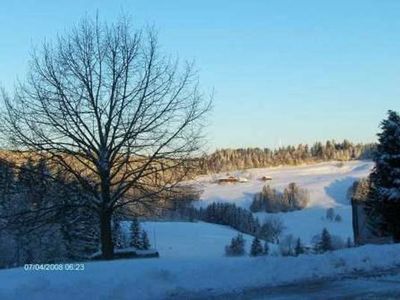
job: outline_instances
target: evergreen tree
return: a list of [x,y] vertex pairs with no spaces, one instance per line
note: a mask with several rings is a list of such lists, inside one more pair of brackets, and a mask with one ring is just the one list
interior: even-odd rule
[[252,242],[250,254],[252,256],[259,256],[263,254],[264,250],[260,240],[256,237],[255,237]]
[[297,256],[304,253],[304,248],[301,242],[300,238],[298,238],[296,242],[295,251],[295,255]]
[[376,225],[382,234],[385,233],[392,235],[396,242],[400,242],[400,179],[400,118],[399,114],[393,111],[389,111],[388,116],[381,124],[381,131],[378,135],[378,143],[375,158],[374,156],[375,167],[370,176],[371,187],[369,197],[369,202],[370,214],[375,220],[379,220]]
[[268,255],[269,253],[269,246],[268,241],[265,241],[264,246],[264,255]]
[[332,221],[333,221],[335,213],[333,208],[331,207],[332,208],[328,208],[326,212],[326,219]]
[[130,242],[130,247],[133,247],[137,249],[142,249],[143,245],[142,243],[141,232],[140,224],[137,218],[134,218],[131,223],[130,226],[131,237]]
[[118,249],[120,249],[124,248],[125,244],[124,237],[120,223],[118,220],[114,220],[113,225],[112,234],[114,247]]
[[225,248],[225,252],[227,256],[241,256],[245,254],[245,241],[242,234],[238,234],[236,237],[232,238],[230,245],[226,246]]
[[324,252],[333,250],[332,243],[331,235],[330,234],[326,228],[323,228],[320,239],[319,240],[316,244],[315,247],[315,251],[318,253],[324,253]]
[[142,248],[140,249],[145,250],[149,250],[151,246],[148,238],[147,232],[144,229],[141,234],[141,240]]
[[341,222],[342,220],[342,219],[341,215],[337,214],[335,217],[334,221],[337,222]]

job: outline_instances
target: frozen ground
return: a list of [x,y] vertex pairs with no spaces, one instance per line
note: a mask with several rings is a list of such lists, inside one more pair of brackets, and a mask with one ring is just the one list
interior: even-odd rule
[[[203,191],[201,199],[196,205],[203,206],[213,202],[231,202],[245,208],[249,208],[253,195],[261,190],[266,183],[258,179],[263,176],[271,176],[273,180],[267,183],[280,191],[291,182],[296,182],[300,187],[308,189],[310,196],[310,203],[307,208],[296,212],[273,214],[282,218],[287,228],[284,234],[291,234],[302,239],[306,243],[310,242],[311,238],[325,227],[333,234],[340,236],[344,239],[352,237],[351,212],[351,206],[346,196],[347,191],[354,181],[368,175],[373,166],[371,161],[352,161],[348,162],[327,162],[304,166],[252,169],[244,171],[231,172],[228,174],[249,178],[248,182],[229,184],[215,184],[215,179],[227,175],[224,173],[199,177],[196,182],[196,186]],[[341,214],[342,222],[332,222],[325,219],[326,211],[328,207],[333,207],[336,213]],[[265,213],[256,213],[261,222],[269,214]]]
[[[225,257],[163,257],[159,258],[86,263],[84,271],[25,271],[21,268],[0,271],[0,300],[15,299],[72,299],[76,300],[85,299],[203,299],[221,298],[228,295],[228,299],[234,299],[244,294],[243,290],[260,292],[247,299],[257,298],[261,299],[275,288],[279,290],[279,285],[292,284],[301,293],[308,289],[311,294],[312,285],[321,282],[333,282],[345,274],[377,274],[378,270],[391,269],[400,265],[400,245],[388,245],[374,246],[370,245],[357,248],[345,249],[322,255],[304,255],[297,257],[277,257],[271,256],[254,258],[248,257],[231,258]],[[380,282],[363,283],[359,281],[357,286],[361,289],[364,283],[369,289],[381,287]],[[334,296],[343,296],[346,290],[336,289]],[[392,292],[393,285],[386,285],[382,292]],[[351,289],[350,281],[346,289]],[[207,244],[202,248],[207,251]],[[319,289],[323,296],[324,289]],[[308,286],[303,282],[310,282]],[[280,290],[285,295],[284,289]],[[275,295],[280,296],[278,291]]]
[[[148,231],[151,242],[160,251],[160,258],[138,259],[85,263],[85,271],[25,271],[21,268],[0,271],[0,299],[86,299],[276,299],[328,299],[332,297],[345,297],[351,299],[379,298],[399,295],[400,245],[372,245],[335,251],[321,255],[302,255],[298,257],[283,257],[271,255],[264,257],[224,257],[224,247],[237,232],[229,227],[201,222],[147,222],[141,225]],[[350,206],[345,197],[347,189],[356,178],[366,176],[373,165],[369,162],[358,161],[343,164],[329,163],[299,167],[249,170],[247,175],[251,181],[232,185],[218,185],[210,182],[212,177],[201,177],[199,183],[204,190],[200,206],[216,200],[234,202],[247,208],[252,194],[259,191],[264,183],[257,180],[260,175],[273,176],[272,186],[280,188],[293,181],[310,190],[312,201],[309,207],[301,211],[281,214],[287,228],[285,233],[291,233],[307,241],[324,227],[343,237],[351,236]],[[326,207],[332,207],[343,216],[343,222],[333,223],[324,219]],[[252,238],[244,234],[247,252]],[[379,277],[370,277],[377,274],[385,274]],[[384,273],[391,269],[394,273]],[[259,214],[260,219],[266,214]]]

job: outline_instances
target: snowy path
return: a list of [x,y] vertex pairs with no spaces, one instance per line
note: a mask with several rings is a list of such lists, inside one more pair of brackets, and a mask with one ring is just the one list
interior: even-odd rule
[[263,287],[252,289],[242,290],[244,291],[215,296],[207,295],[204,293],[201,295],[186,295],[181,299],[188,299],[197,300],[204,299],[223,300],[227,299],[232,300],[240,299],[243,300],[250,299],[254,300],[275,299],[301,300],[316,299],[400,299],[400,267],[395,269],[359,274],[356,273],[335,278],[309,280],[298,283],[289,284],[272,287]]

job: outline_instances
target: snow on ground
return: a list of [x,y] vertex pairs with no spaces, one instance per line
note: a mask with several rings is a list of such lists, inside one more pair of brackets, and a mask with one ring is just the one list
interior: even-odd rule
[[[261,191],[263,186],[267,184],[279,190],[283,190],[291,181],[310,192],[310,202],[308,207],[300,211],[276,214],[258,213],[256,214],[260,221],[268,216],[272,215],[281,217],[286,227],[285,234],[291,234],[301,238],[304,242],[309,243],[312,237],[325,227],[333,234],[340,236],[344,239],[352,236],[351,206],[346,196],[347,191],[356,179],[368,176],[373,166],[372,162],[366,161],[334,162],[336,161],[300,166],[253,169],[242,171],[230,172],[229,174],[249,178],[248,182],[225,184],[214,183],[215,179],[227,174],[223,173],[199,177],[196,182],[196,186],[203,191],[201,197],[196,206],[206,206],[213,202],[229,202],[248,209],[254,194]],[[325,219],[326,211],[330,207],[334,207],[336,213],[341,214],[342,222],[331,222]],[[266,183],[258,179],[264,176],[270,176],[272,180]]]
[[[151,243],[160,252],[160,258],[138,259],[85,263],[85,271],[25,271],[21,268],[0,271],[0,299],[167,299],[188,299],[191,295],[206,298],[211,295],[231,293],[246,288],[272,286],[293,282],[324,277],[334,277],[340,274],[391,268],[400,265],[400,245],[365,246],[357,248],[345,249],[321,255],[303,255],[299,257],[283,257],[271,255],[264,257],[224,257],[224,248],[238,232],[226,226],[198,222],[146,222],[141,225],[147,230]],[[276,214],[282,218],[287,228],[285,233],[300,236],[307,244],[313,235],[320,232],[323,227],[327,227],[330,232],[346,238],[352,236],[351,221],[351,208],[345,197],[348,187],[358,178],[367,176],[372,166],[372,162],[355,161],[342,164],[336,162],[324,163],[309,166],[260,169],[253,169],[237,175],[249,177],[248,182],[234,184],[218,185],[210,182],[213,176],[204,176],[199,179],[198,183],[204,191],[199,205],[205,205],[214,201],[234,202],[243,207],[248,207],[253,194],[260,191],[265,183],[257,179],[262,176],[270,176],[274,179],[270,184],[274,187],[281,189],[290,182],[295,182],[310,191],[312,201],[309,207],[301,211]],[[326,208],[332,206],[343,217],[343,222],[330,222],[325,219]],[[248,252],[252,237],[244,235]],[[256,214],[261,219],[267,217],[265,212]]]
[[[302,255],[298,257],[280,257],[270,256],[253,258],[249,257],[203,257],[199,259],[194,259],[190,257],[167,257],[161,258],[121,260],[109,262],[101,262],[85,263],[85,271],[25,271],[21,268],[0,271],[0,299],[4,300],[9,299],[75,299],[189,299],[192,295],[206,299],[213,295],[235,292],[247,288],[251,288],[281,285],[285,283],[322,278],[334,278],[341,274],[365,271],[374,272],[379,269],[389,269],[400,264],[400,245],[369,245],[364,247],[345,249],[321,255]],[[207,251],[207,244],[202,248]]]
[[[224,249],[231,239],[237,235],[237,231],[226,226],[201,222],[144,222],[143,227],[148,233],[150,241],[153,247],[159,251],[161,257],[172,258],[193,258],[222,257],[224,254]],[[253,237],[243,234],[247,247],[250,247]]]

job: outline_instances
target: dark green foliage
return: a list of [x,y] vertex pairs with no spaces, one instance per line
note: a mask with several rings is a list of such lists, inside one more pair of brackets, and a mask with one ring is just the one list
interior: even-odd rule
[[142,249],[143,246],[142,241],[140,224],[137,218],[134,218],[131,223],[130,226],[131,239],[130,240],[130,247],[133,247],[137,249]]
[[121,226],[119,221],[118,220],[114,220],[113,223],[112,232],[113,240],[113,244],[116,249],[120,249],[125,248],[125,241]]
[[332,208],[328,208],[326,211],[326,219],[330,221],[333,221],[335,212],[334,213],[334,209],[331,207]]
[[225,248],[225,252],[227,256],[241,256],[245,254],[245,241],[242,234],[238,234],[236,237],[232,238],[230,245],[226,246]]
[[295,251],[295,255],[297,256],[304,253],[304,247],[301,242],[300,238],[298,238],[296,242]]
[[199,219],[207,222],[226,225],[230,226],[235,229],[244,233],[254,235],[259,232],[260,226],[258,219],[254,218],[252,213],[245,209],[238,207],[234,204],[228,203],[213,203],[209,205],[204,209],[202,207],[197,213]]
[[265,241],[264,246],[264,255],[268,255],[269,253],[269,246],[267,241]]
[[250,254],[252,256],[260,256],[264,254],[264,250],[260,240],[256,237],[255,237],[252,242]]
[[400,159],[400,116],[395,111],[389,111],[388,116],[381,124],[381,131],[378,135],[378,143],[375,158],[374,156],[375,166],[373,171],[370,175],[370,189],[368,205],[368,213],[375,224],[373,224],[378,230],[379,235],[391,235],[396,242],[400,242]]
[[331,235],[330,234],[326,228],[324,228],[319,239],[316,243],[314,247],[315,251],[318,253],[322,253],[333,250]]
[[144,229],[141,234],[141,243],[142,245],[141,250],[149,250],[151,246],[148,238],[147,232]]
[[18,167],[12,164],[0,162],[0,182],[1,186],[0,217],[0,229],[3,237],[7,236],[7,243],[2,242],[1,252],[5,251],[16,254],[12,256],[5,256],[0,252],[0,266],[17,266],[27,263],[45,263],[84,260],[98,249],[98,216],[88,209],[86,205],[88,196],[82,191],[74,180],[66,177],[56,169],[50,170],[45,160],[34,161],[29,160],[21,163]]

